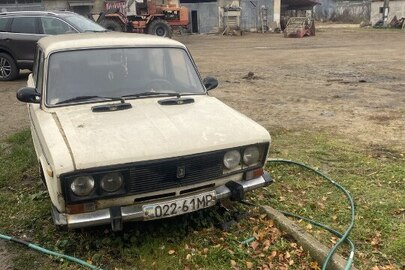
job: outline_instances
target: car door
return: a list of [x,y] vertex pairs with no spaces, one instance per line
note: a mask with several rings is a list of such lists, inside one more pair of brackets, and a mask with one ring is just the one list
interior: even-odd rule
[[37,40],[46,35],[40,34],[39,25],[39,18],[32,16],[22,16],[20,17],[14,17],[11,23],[10,28],[9,43],[11,48],[12,48],[19,66],[22,68],[27,68],[32,69]]
[[2,48],[6,49],[8,46],[7,47],[8,40],[6,31],[7,33],[9,26],[9,25],[11,21],[11,18],[7,17],[3,17],[1,18],[0,19],[0,48]]

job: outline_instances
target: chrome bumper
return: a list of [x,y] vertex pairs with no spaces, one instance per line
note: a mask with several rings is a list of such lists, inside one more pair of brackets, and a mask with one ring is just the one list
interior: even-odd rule
[[[69,214],[59,213],[55,207],[52,207],[52,215],[55,225],[66,226],[71,229],[108,224],[112,223],[112,219],[116,218],[115,214],[112,213],[120,212],[119,218],[120,222],[133,221],[140,221],[144,220],[143,206],[152,203],[148,202],[144,204],[130,205],[126,206],[116,207],[98,210],[92,212],[77,214]],[[263,176],[247,181],[234,181],[239,184],[239,187],[243,187],[243,192],[245,192],[262,187],[267,186],[273,182],[269,174],[266,171]],[[216,201],[226,198],[231,197],[233,191],[225,185],[215,188],[216,196]],[[171,198],[166,201],[173,200],[173,198]]]

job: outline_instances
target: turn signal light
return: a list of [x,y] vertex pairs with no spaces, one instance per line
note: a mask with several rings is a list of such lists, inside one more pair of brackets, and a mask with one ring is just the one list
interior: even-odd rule
[[95,203],[93,202],[89,203],[87,203],[70,205],[66,206],[66,212],[69,214],[77,214],[81,213],[94,211],[96,210]]
[[263,168],[259,168],[257,169],[253,169],[255,170],[245,172],[244,179],[245,181],[250,180],[261,176],[265,173],[264,172]]

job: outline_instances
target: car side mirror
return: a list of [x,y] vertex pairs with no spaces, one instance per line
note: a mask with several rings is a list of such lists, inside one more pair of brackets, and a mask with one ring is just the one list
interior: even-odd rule
[[214,89],[218,86],[218,80],[215,78],[211,77],[207,77],[203,79],[203,83],[206,88],[207,91]]
[[24,87],[24,88],[19,89],[16,96],[19,101],[27,103],[40,103],[40,99],[41,95],[37,92],[35,88],[28,87]]

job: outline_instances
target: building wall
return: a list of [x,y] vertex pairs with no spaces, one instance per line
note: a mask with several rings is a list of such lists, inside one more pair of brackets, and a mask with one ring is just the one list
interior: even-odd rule
[[43,4],[46,10],[68,10],[69,6],[68,5],[68,1],[64,0],[43,0]]
[[[390,0],[389,5],[388,24],[392,20],[394,16],[397,16],[397,19],[402,19],[400,18],[405,17],[405,1],[403,0],[401,1],[391,1]],[[382,19],[382,14],[379,13],[380,6],[381,7],[383,7],[383,1],[379,1],[377,2],[372,2],[371,5],[371,16],[370,21],[372,25],[373,25],[381,19]]]
[[44,9],[44,7],[41,3],[31,4],[2,4],[0,0],[0,12],[5,12],[25,10],[30,11],[34,10],[35,11]]
[[267,11],[267,21],[269,25],[274,19],[274,13],[273,0],[241,0],[241,26],[242,30],[249,31],[255,31],[261,29],[261,9],[266,7]]
[[189,15],[190,21],[189,30],[191,31],[191,11],[197,11],[198,32],[201,33],[219,32],[219,10],[217,2],[202,2],[200,3],[183,3],[180,5],[187,7],[189,10]]
[[348,1],[326,0],[322,0],[318,2],[322,4],[314,7],[314,13],[315,19],[320,20],[329,20],[343,22],[347,22],[358,23],[362,21],[369,21],[371,12],[371,0],[360,0]]

